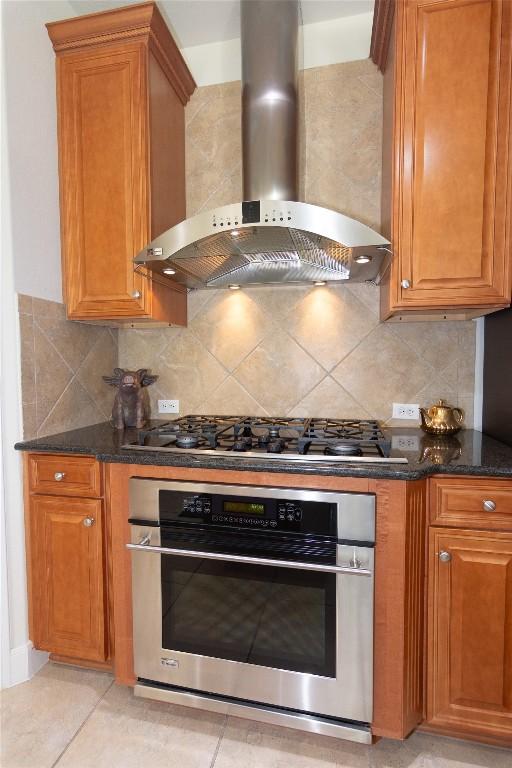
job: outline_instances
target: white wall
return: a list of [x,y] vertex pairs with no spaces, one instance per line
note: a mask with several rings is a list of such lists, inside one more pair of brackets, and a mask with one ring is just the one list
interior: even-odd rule
[[[299,60],[303,69],[369,58],[373,13],[362,13],[354,16],[335,19],[301,26],[299,38],[300,46]],[[182,53],[196,81],[199,86],[217,84],[241,79],[241,45],[240,38],[182,48]]]
[[33,650],[28,639],[21,460],[12,445],[22,437],[21,416],[19,340],[16,291],[51,300],[61,300],[61,285],[57,161],[54,55],[43,23],[75,15],[68,2],[23,2],[10,0],[1,4],[2,42],[1,144],[2,156],[1,178],[2,190],[1,334],[0,425],[1,436],[0,471],[0,514],[1,680],[2,687],[26,680],[47,656]]
[[67,0],[49,2],[9,0],[2,3],[3,51],[3,64],[6,107],[6,136],[9,159],[9,191],[11,202],[11,221],[14,256],[14,279],[16,291],[51,300],[62,301],[60,256],[55,75],[54,53],[44,23],[76,15]]

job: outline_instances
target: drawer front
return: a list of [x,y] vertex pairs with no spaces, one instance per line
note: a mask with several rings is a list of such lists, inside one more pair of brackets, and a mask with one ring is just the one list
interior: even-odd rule
[[89,497],[98,497],[102,496],[101,474],[100,465],[93,457],[79,456],[38,454],[30,454],[29,459],[29,480],[31,492],[58,495]]
[[468,478],[463,480],[441,479],[433,478],[430,482],[430,520],[432,524],[444,526],[461,526],[494,530],[512,530],[512,481],[506,480],[492,480],[473,478]]

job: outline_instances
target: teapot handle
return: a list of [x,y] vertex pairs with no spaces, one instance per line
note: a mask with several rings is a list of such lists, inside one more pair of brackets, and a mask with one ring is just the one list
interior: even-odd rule
[[453,408],[453,413],[456,419],[459,423],[462,423],[464,416],[463,412],[461,409],[457,408]]

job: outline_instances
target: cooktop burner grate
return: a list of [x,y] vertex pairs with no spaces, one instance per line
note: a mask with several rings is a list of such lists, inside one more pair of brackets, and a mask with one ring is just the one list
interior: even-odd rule
[[317,418],[286,418],[239,416],[188,415],[138,431],[137,440],[123,447],[127,449],[184,452],[246,458],[270,458],[306,461],[371,462],[406,463],[406,458],[393,451],[390,441],[376,420]]

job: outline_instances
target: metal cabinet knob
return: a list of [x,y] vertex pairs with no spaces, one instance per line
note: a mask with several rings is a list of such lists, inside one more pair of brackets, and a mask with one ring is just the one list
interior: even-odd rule
[[439,554],[439,558],[441,562],[446,563],[451,561],[452,557],[451,553],[447,551],[441,551]]
[[91,527],[95,523],[95,519],[91,517],[85,517],[83,521],[83,525],[86,527]]
[[55,482],[56,481],[62,481],[65,477],[65,473],[63,472],[56,472],[54,475]]
[[403,289],[407,289],[410,288],[410,281],[406,279],[405,279],[401,281],[401,286]]
[[141,292],[137,290],[134,290],[131,295],[132,295],[132,298],[137,299],[141,298]]
[[494,511],[496,508],[496,504],[494,501],[490,500],[484,500],[483,503],[483,507],[485,511]]

